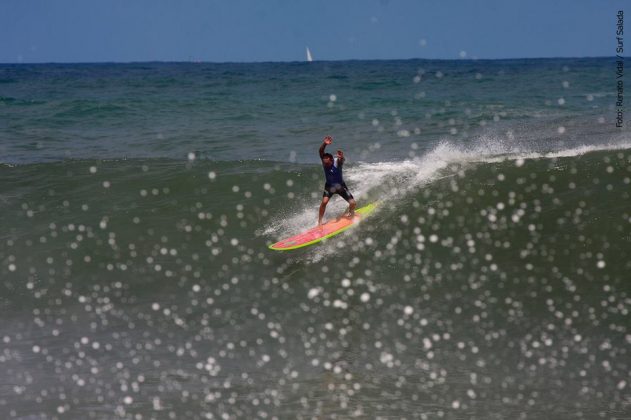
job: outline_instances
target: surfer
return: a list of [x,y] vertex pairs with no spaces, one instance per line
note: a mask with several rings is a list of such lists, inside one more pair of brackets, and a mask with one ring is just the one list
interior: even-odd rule
[[326,179],[322,200],[319,211],[318,225],[322,225],[322,219],[324,215],[326,207],[330,199],[334,194],[338,194],[349,203],[349,207],[344,216],[349,218],[353,217],[356,203],[352,195],[348,189],[342,177],[342,170],[345,159],[342,151],[338,149],[336,157],[328,153],[325,153],[326,146],[331,144],[333,140],[331,136],[326,136],[319,150],[319,154],[322,161]]

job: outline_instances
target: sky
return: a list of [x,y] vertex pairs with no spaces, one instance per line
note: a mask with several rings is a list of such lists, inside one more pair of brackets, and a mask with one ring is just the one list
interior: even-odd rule
[[272,61],[301,61],[306,59],[305,47],[309,46],[315,60],[390,59],[426,58],[435,59],[490,59],[505,58],[615,56],[616,12],[629,2],[622,0],[427,0],[94,0],[0,0],[0,63],[32,62],[119,62],[164,61],[249,62]]

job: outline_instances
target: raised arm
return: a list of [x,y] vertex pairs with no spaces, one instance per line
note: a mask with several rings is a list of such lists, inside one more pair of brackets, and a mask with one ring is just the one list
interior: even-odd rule
[[319,149],[319,154],[321,159],[324,158],[325,150],[326,146],[332,143],[332,137],[328,136],[327,135],[324,139],[322,144]]

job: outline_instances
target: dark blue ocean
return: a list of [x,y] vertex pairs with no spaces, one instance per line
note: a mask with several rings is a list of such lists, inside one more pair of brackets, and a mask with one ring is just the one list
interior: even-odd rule
[[[569,419],[619,419],[631,416],[631,329],[631,136],[627,125],[616,127],[616,76],[613,58],[586,59],[345,61],[338,62],[229,64],[181,63],[0,65],[0,419],[221,419],[244,418]],[[377,212],[356,227],[319,245],[284,253],[267,249],[272,242],[315,225],[324,179],[317,151],[325,134],[333,136],[332,152],[341,148],[346,155],[345,180],[360,206],[382,199]],[[336,196],[327,209],[327,220],[344,212],[344,201]]]

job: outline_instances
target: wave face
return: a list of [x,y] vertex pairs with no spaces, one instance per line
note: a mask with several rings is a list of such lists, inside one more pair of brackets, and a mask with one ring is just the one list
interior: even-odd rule
[[[516,411],[536,416],[568,417],[623,413],[629,361],[626,352],[631,339],[628,328],[631,216],[630,196],[631,156],[629,149],[587,151],[567,150],[551,156],[485,155],[454,151],[445,144],[423,159],[348,166],[348,183],[362,202],[384,200],[378,212],[357,228],[321,245],[285,254],[266,250],[267,244],[316,221],[321,172],[319,167],[261,162],[181,162],[166,160],[88,161],[1,167],[3,207],[0,222],[5,228],[0,246],[4,349],[2,360],[4,407],[26,415],[63,409],[124,414],[172,412],[200,417],[206,412],[252,417],[262,412],[278,415],[318,414],[325,417],[358,413],[396,416],[412,413],[500,417]],[[38,402],[42,392],[62,389],[67,401],[52,397]],[[344,207],[336,198],[328,210],[330,218]]]
[[[0,223],[0,418],[351,418],[617,418],[628,414],[631,283],[631,140],[626,129],[616,130],[608,115],[612,92],[606,60],[553,60],[482,62],[418,62],[221,65],[0,66],[0,120]],[[324,177],[315,152],[323,131],[333,133],[348,157],[343,175],[360,206],[380,200],[378,210],[358,226],[318,245],[285,253],[268,250],[267,245],[316,224]],[[325,216],[332,219],[345,210],[344,201],[335,196]]]

